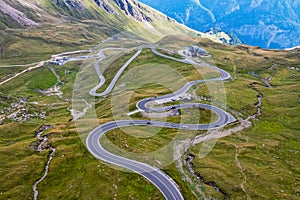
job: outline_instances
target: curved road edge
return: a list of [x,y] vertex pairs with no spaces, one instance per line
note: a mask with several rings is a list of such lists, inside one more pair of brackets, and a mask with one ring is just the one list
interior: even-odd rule
[[[168,128],[172,128],[190,130],[207,130],[221,127],[233,122],[235,119],[232,115],[214,106],[205,104],[196,103],[192,104],[182,104],[176,105],[176,109],[180,109],[196,107],[208,109],[216,113],[220,117],[216,122],[209,124],[179,124],[164,122],[144,120],[122,120],[109,122],[101,125],[92,131],[87,137],[86,142],[87,147],[93,156],[102,161],[128,169],[141,175],[154,184],[161,192],[167,200],[182,200],[184,199],[177,184],[170,177],[160,170],[144,163],[122,157],[111,153],[104,149],[100,143],[101,137],[107,132],[114,129],[129,126],[152,126]],[[157,55],[162,57],[189,64],[200,64],[188,59],[179,59],[159,53],[153,45],[143,45],[138,48],[138,50],[120,69],[104,92],[100,93],[95,92],[105,83],[105,79],[101,72],[99,65],[98,65],[101,60],[105,59],[104,49],[99,52],[100,59],[94,63],[94,65],[100,79],[100,83],[96,87],[89,91],[90,95],[99,97],[107,95],[111,92],[120,76],[133,60],[138,57],[144,48],[151,48],[152,52]],[[174,109],[169,106],[157,110],[152,108],[148,108],[146,104],[151,101],[168,98],[185,93],[191,86],[206,81],[204,80],[197,80],[188,83],[178,91],[174,93],[154,98],[145,99],[137,102],[137,108],[143,111],[150,112],[159,112]],[[208,67],[214,68],[221,73],[220,77],[213,79],[209,79],[209,81],[227,80],[231,77],[230,74],[223,70],[213,66],[208,65]]]

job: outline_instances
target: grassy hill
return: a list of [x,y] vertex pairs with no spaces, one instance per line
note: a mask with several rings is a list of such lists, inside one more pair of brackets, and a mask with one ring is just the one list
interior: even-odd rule
[[[32,63],[50,58],[51,54],[74,50],[87,49],[95,46],[108,36],[127,30],[134,32],[133,38],[157,41],[157,45],[175,52],[184,46],[199,45],[206,49],[212,56],[212,60],[203,57],[203,61],[212,62],[232,75],[233,79],[224,84],[227,96],[227,109],[238,118],[244,119],[256,112],[257,94],[263,94],[262,114],[252,121],[252,127],[225,138],[219,139],[213,151],[204,158],[197,155],[202,144],[196,144],[189,148],[189,153],[194,155],[193,168],[203,178],[204,182],[198,180],[188,172],[186,163],[188,152],[178,161],[162,169],[178,183],[185,199],[197,199],[202,196],[218,199],[224,199],[224,194],[233,199],[297,199],[299,195],[299,136],[300,131],[299,100],[299,68],[300,58],[299,51],[274,51],[241,45],[234,47],[214,42],[202,34],[192,31],[144,5],[137,6],[144,14],[129,9],[118,1],[82,1],[18,0],[13,2],[0,0],[1,5],[7,4],[24,13],[25,17],[33,21],[30,26],[18,22],[9,15],[1,12],[0,44],[3,52],[0,59],[0,65]],[[63,66],[55,66],[47,63],[43,67],[23,74],[0,87],[0,199],[33,199],[32,184],[43,175],[45,165],[49,157],[49,149],[38,153],[35,149],[39,141],[36,137],[39,127],[44,124],[52,126],[41,134],[49,139],[44,147],[54,146],[56,150],[50,166],[49,174],[38,186],[40,199],[164,199],[159,191],[149,182],[135,174],[115,169],[95,159],[87,150],[78,135],[78,131],[70,113],[73,85],[83,62],[70,62]],[[123,134],[121,130],[110,131],[106,139],[122,149],[132,152],[150,152],[168,143],[176,134],[175,130],[164,129],[155,136],[148,138],[137,138]],[[180,72],[189,80],[199,78],[190,66],[153,55],[150,50],[146,50],[128,67],[130,69],[153,62],[166,65]],[[135,102],[143,98],[168,93],[170,89],[154,84],[140,87],[131,98],[130,109],[134,109]],[[111,109],[111,96],[104,99],[96,98],[95,107],[100,123],[114,120]],[[136,50],[131,50],[109,61],[109,67],[103,72],[108,81]],[[4,79],[28,67],[0,67],[0,78]],[[56,84],[62,88],[63,97],[42,95],[40,90],[47,90]],[[19,105],[22,109],[21,114],[16,116],[21,120],[2,119],[3,115],[15,113]],[[206,88],[201,86],[193,88],[195,95],[208,96]],[[199,37],[163,36],[176,33],[203,36]],[[205,110],[201,116],[204,124],[212,114]],[[87,65],[87,70],[95,75],[93,65]],[[22,121],[23,113],[32,115],[29,119]],[[174,122],[180,121],[179,116],[167,119]],[[267,87],[263,80],[268,80],[272,87]],[[224,129],[236,128],[238,123]],[[53,71],[61,78],[59,83]],[[215,190],[214,186],[218,187],[224,193]],[[201,137],[203,131],[196,134]],[[134,118],[141,119],[140,114]],[[203,73],[212,73],[208,71],[203,70]]]
[[220,41],[217,37],[194,31],[178,23],[159,12],[147,6],[134,1],[117,0],[97,0],[69,1],[57,0],[53,1],[47,0],[36,1],[22,0],[15,1],[1,0],[0,17],[0,46],[2,53],[0,60],[0,65],[31,62],[49,58],[51,54],[74,50],[89,48],[106,38],[122,31],[129,31],[134,32],[137,36],[147,40],[153,41],[161,39],[164,35],[175,34],[186,34],[209,38],[220,43]]
[[[183,40],[179,37],[166,37],[157,44],[174,49],[190,44],[195,44],[203,46],[211,53],[216,64],[231,73],[234,79],[225,83],[225,87],[227,95],[228,111],[235,113],[236,117],[245,119],[256,111],[257,94],[249,85],[256,82],[256,90],[263,94],[262,115],[256,120],[252,120],[252,127],[241,132],[219,140],[211,153],[204,158],[199,158],[198,154],[201,144],[190,147],[190,153],[195,155],[193,162],[194,170],[203,178],[206,183],[215,183],[229,198],[238,199],[244,199],[248,196],[254,199],[282,198],[291,199],[297,198],[299,185],[299,160],[296,156],[300,150],[298,145],[299,124],[299,71],[293,71],[290,67],[299,68],[299,51],[268,51],[257,48],[245,46],[232,47],[225,45],[214,43],[206,39],[199,39]],[[0,127],[0,153],[1,167],[0,174],[2,184],[0,189],[3,199],[32,199],[32,183],[42,175],[44,166],[49,155],[47,151],[39,153],[31,148],[38,142],[34,135],[41,124],[49,124],[53,126],[43,134],[49,138],[49,143],[57,149],[51,165],[47,178],[39,184],[39,198],[44,199],[62,198],[67,199],[96,199],[100,196],[104,199],[110,199],[116,195],[121,199],[133,198],[140,199],[162,199],[160,192],[148,182],[137,175],[117,170],[98,161],[91,156],[82,143],[78,135],[74,122],[70,121],[71,117],[70,112],[71,105],[55,96],[44,96],[34,90],[37,88],[46,89],[55,83],[55,77],[49,69],[50,65],[45,67],[25,74],[1,87],[1,103],[6,102],[4,108],[17,101],[17,96],[26,96],[30,102],[40,102],[36,104],[27,104],[29,112],[46,112],[47,120],[34,118],[24,123],[5,121]],[[218,199],[223,199],[224,195],[216,191],[213,186],[198,181],[189,173],[185,164],[182,166],[177,163],[185,163],[187,154],[181,160],[163,169],[167,173],[179,184],[186,199],[197,199],[191,191],[199,196],[203,195]],[[168,143],[176,134],[175,130],[164,129],[155,136],[147,139],[134,137],[123,134],[121,130],[115,130],[108,133],[107,139],[122,149],[132,152],[145,152],[152,151]],[[71,98],[73,84],[81,63],[69,63],[64,66],[52,66],[63,79],[62,89],[65,97]],[[186,74],[186,78],[195,78],[188,65],[173,62],[153,55],[149,50],[145,50],[129,68],[145,63],[149,60],[168,65],[173,68],[179,69]],[[138,100],[145,97],[168,93],[170,91],[157,85],[148,85],[138,89],[132,98],[132,105]],[[100,123],[113,120],[111,109],[111,96],[103,100],[96,100],[96,110]],[[109,79],[117,70],[124,61],[122,57],[115,60],[104,75]],[[262,77],[272,76],[271,84],[273,88],[266,87],[260,78],[251,76],[248,72],[254,72]],[[207,95],[201,86],[195,90],[198,95]],[[202,194],[197,192],[196,187],[200,187]],[[124,57],[128,57],[135,52],[130,52]],[[178,121],[178,118],[171,118],[170,121]],[[10,94],[11,98],[6,98],[4,94]],[[189,183],[187,176],[194,181]],[[134,118],[142,118],[137,114]],[[198,132],[199,137],[204,132]],[[273,70],[269,70],[274,65]]]

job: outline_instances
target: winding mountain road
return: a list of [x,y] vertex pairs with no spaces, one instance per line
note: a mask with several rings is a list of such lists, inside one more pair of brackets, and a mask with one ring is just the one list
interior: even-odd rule
[[[195,81],[189,82],[179,90],[171,94],[157,97],[149,98],[137,102],[137,108],[142,111],[149,112],[164,112],[175,108],[176,109],[194,108],[196,107],[210,110],[214,112],[218,115],[218,120],[210,124],[179,124],[164,122],[144,120],[122,120],[109,122],[101,125],[92,131],[87,137],[86,142],[87,147],[93,156],[102,161],[128,169],[143,176],[155,185],[161,192],[167,200],[182,200],[184,199],[177,184],[166,174],[159,169],[143,163],[125,158],[111,153],[105,149],[100,143],[100,138],[108,131],[119,128],[129,126],[151,126],[177,129],[192,130],[207,130],[224,126],[235,121],[235,118],[230,114],[217,107],[210,105],[197,103],[181,104],[159,108],[151,108],[147,107],[147,104],[152,101],[166,99],[178,96],[186,93],[192,86],[209,80],[197,80]],[[165,58],[184,63],[191,64],[195,64],[197,63],[190,59],[179,59],[159,53],[153,45],[143,45],[138,48],[136,53],[121,67],[105,91],[101,93],[95,92],[104,85],[105,79],[98,65],[101,60],[105,59],[104,51],[109,49],[104,49],[99,52],[100,59],[94,63],[95,68],[98,74],[100,81],[98,85],[89,92],[91,96],[104,96],[110,93],[114,87],[117,81],[123,72],[129,65],[132,61],[138,57],[144,48],[151,48],[152,52],[157,55]],[[208,67],[213,68],[220,72],[221,76],[217,78],[211,79],[208,81],[222,81],[231,78],[230,74],[223,70],[213,66],[208,65]]]

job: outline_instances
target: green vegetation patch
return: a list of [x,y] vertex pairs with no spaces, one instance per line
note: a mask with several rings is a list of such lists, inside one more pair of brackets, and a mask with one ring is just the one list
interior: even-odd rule
[[29,89],[32,90],[44,90],[54,86],[57,81],[57,79],[50,70],[50,69],[43,67],[43,68],[35,70],[34,73],[29,81],[28,86]]

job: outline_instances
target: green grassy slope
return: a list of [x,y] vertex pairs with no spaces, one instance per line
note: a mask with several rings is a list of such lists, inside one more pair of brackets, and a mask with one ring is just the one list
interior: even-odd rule
[[[297,199],[299,195],[299,144],[299,72],[287,68],[290,67],[299,67],[299,52],[267,51],[252,47],[240,46],[232,47],[214,43],[209,40],[193,38],[192,42],[166,38],[158,44],[181,47],[190,44],[198,43],[211,53],[216,64],[231,73],[235,80],[225,83],[229,111],[240,112],[238,116],[244,118],[255,113],[256,93],[248,87],[250,83],[257,82],[256,88],[264,95],[263,104],[263,113],[250,129],[220,140],[210,154],[203,159],[197,157],[200,145],[190,148],[191,152],[196,155],[193,168],[208,182],[213,181],[233,199],[245,199],[247,195],[254,199]],[[42,176],[44,166],[49,155],[47,151],[39,153],[29,147],[36,142],[35,133],[41,124],[52,124],[54,126],[44,133],[50,138],[49,143],[57,148],[48,176],[39,186],[40,199],[113,199],[116,194],[118,199],[162,199],[160,192],[149,182],[137,175],[116,170],[96,160],[88,153],[77,134],[75,124],[68,121],[72,118],[69,111],[71,104],[54,96],[43,96],[34,89],[47,89],[55,84],[55,77],[49,73],[48,64],[44,67],[24,74],[0,87],[0,96],[10,95],[14,98],[21,96],[29,98],[29,102],[40,102],[31,109],[47,112],[47,120],[32,119],[24,123],[5,121],[0,127],[0,199],[32,199],[32,183]],[[151,39],[153,32],[142,23],[134,20],[120,11],[120,16],[109,15],[90,1],[85,1],[86,10],[82,11],[63,7],[58,8],[48,1],[28,1],[42,8],[46,18],[35,20],[43,26],[24,29],[7,16],[1,15],[0,45],[3,51],[0,61],[0,65],[31,63],[47,59],[54,53],[91,48],[106,37],[124,30],[134,30],[146,39]],[[130,143],[130,151],[149,151],[166,143],[174,134],[173,130],[164,130],[152,140],[148,138],[145,144],[143,140],[122,135],[119,130],[109,133],[109,139],[122,148],[126,149],[126,145]],[[53,66],[64,82],[62,89],[66,98],[71,98],[74,80],[82,63],[78,62],[62,66]],[[154,34],[153,41],[169,33],[187,33],[191,31],[173,22],[169,22],[163,15],[155,13],[157,17],[151,25],[161,32]],[[147,50],[133,64],[146,64],[148,58],[159,63],[168,64],[184,72],[187,78],[192,80],[196,78],[187,66],[156,57]],[[195,186],[182,180],[182,176],[174,164],[163,169],[176,180],[187,199],[195,199],[190,189]],[[110,97],[96,104],[96,109],[100,123],[113,120],[110,109],[111,103]],[[150,96],[167,93],[168,89],[149,84],[132,98],[132,108],[136,100]],[[247,74],[252,71],[264,77],[273,76],[271,83],[274,88],[265,88],[261,80]],[[203,184],[202,189],[209,197],[224,198],[211,187]],[[0,74],[1,78],[19,72],[22,68],[2,68]],[[22,10],[28,17],[37,18],[36,13],[26,9],[19,3],[7,2]],[[108,72],[114,73],[122,61],[118,60]],[[5,104],[1,101],[1,108],[12,103],[8,100]],[[197,94],[205,94],[205,89],[200,88]],[[239,170],[238,161],[244,170]],[[13,25],[8,30],[7,25]],[[204,113],[208,118],[210,113]],[[174,122],[179,118],[172,118]],[[272,64],[277,64],[271,69]]]
[[[253,125],[251,128],[234,135],[218,140],[217,144],[209,155],[202,159],[198,157],[198,154],[201,144],[191,148],[191,152],[196,156],[193,162],[195,171],[203,177],[206,182],[215,182],[218,187],[228,195],[230,199],[295,199],[299,198],[299,167],[300,165],[298,157],[299,150],[300,114],[299,94],[300,82],[300,75],[299,71],[289,69],[290,66],[299,67],[299,52],[273,51],[269,51],[251,47],[241,46],[235,48],[226,46],[201,42],[212,54],[215,62],[221,67],[231,72],[236,79],[225,84],[227,92],[227,101],[229,108],[240,112],[244,119],[253,114],[256,110],[255,105],[257,101],[257,93],[250,88],[250,84],[254,82],[259,83],[254,86],[264,97],[262,101],[262,115],[258,116],[258,120],[252,120]],[[272,76],[270,83],[274,88],[267,88],[262,80],[247,74],[252,71],[264,78]],[[208,186],[204,186],[210,191],[215,190]],[[221,195],[220,200],[225,196]]]
[[[230,110],[234,110],[241,113],[240,117],[244,118],[255,113],[256,93],[248,87],[251,82],[258,82],[257,89],[264,94],[263,105],[263,113],[251,128],[240,133],[219,140],[212,152],[203,159],[197,157],[201,144],[193,147],[189,150],[196,156],[193,162],[195,171],[201,175],[206,182],[215,182],[231,199],[245,199],[247,195],[254,199],[278,198],[293,199],[297,198],[299,185],[299,163],[297,155],[300,150],[298,144],[299,124],[299,72],[289,70],[288,66],[297,66],[299,56],[297,52],[267,51],[250,47],[233,47],[216,44],[206,40],[195,40],[191,42],[182,42],[178,40],[178,44],[173,43],[169,46],[176,46],[196,42],[211,52],[217,65],[229,71],[235,79],[225,84],[228,106]],[[45,123],[54,126],[44,133],[50,139],[49,143],[57,148],[48,176],[39,186],[40,198],[45,199],[61,198],[66,199],[96,199],[100,196],[104,199],[109,199],[115,196],[121,199],[133,198],[140,199],[162,199],[161,194],[153,185],[137,175],[116,170],[96,160],[88,153],[77,134],[75,124],[69,121],[71,117],[68,109],[72,105],[55,97],[42,96],[33,89],[37,87],[49,88],[51,75],[46,79],[42,79],[42,74],[47,74],[49,69],[44,68],[25,74],[1,87],[1,92],[16,97],[20,95],[29,97],[30,101],[35,101],[39,102],[38,108],[47,112],[47,120],[31,120],[25,123],[7,122],[0,126],[0,132],[1,184],[0,191],[4,199],[14,198],[31,199],[32,195],[31,187],[34,181],[42,175],[44,165],[48,156],[48,152],[37,153],[29,147],[36,141],[34,134],[38,127]],[[160,147],[169,142],[176,132],[164,129],[153,138],[141,139],[122,134],[120,130],[110,131],[107,138],[119,147],[132,152],[147,152]],[[81,62],[70,63],[63,67],[53,67],[62,76],[65,83],[62,87],[66,97],[71,98],[72,86]],[[194,73],[188,73],[189,66],[172,62],[154,55],[149,50],[145,50],[141,55],[130,67],[147,63],[147,59],[160,63],[167,64],[186,73],[188,79],[195,79]],[[183,174],[177,170],[178,166],[173,164],[163,169],[179,184],[184,195],[188,199],[196,199],[190,190],[196,186],[188,182],[183,181]],[[149,85],[139,89],[132,98],[132,105],[139,99],[154,95],[167,93],[168,89],[155,85]],[[100,123],[113,120],[110,108],[112,99],[108,98],[96,104],[96,109]],[[247,71],[253,71],[267,77],[271,72],[274,77],[271,82],[273,89],[265,88],[260,80],[249,75]],[[208,196],[222,199],[223,195],[215,191],[212,187],[196,182]],[[116,60],[112,68],[105,73],[115,73],[121,60]],[[271,62],[276,62],[275,72],[270,71]],[[200,87],[198,94],[203,94],[207,91]],[[169,39],[165,38],[160,44],[166,44]],[[238,161],[243,168],[242,172],[238,166]],[[105,74],[109,80],[111,74]],[[170,121],[179,121],[175,117]],[[208,118],[211,113],[204,113]],[[142,117],[136,114],[135,118]],[[66,69],[69,73],[65,74]]]

